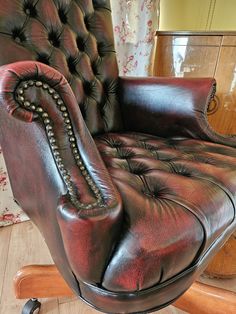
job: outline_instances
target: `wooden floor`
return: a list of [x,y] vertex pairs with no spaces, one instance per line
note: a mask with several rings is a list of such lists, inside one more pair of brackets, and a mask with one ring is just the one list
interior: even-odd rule
[[[17,270],[24,265],[31,264],[37,264],[52,263],[51,257],[42,237],[34,225],[30,222],[25,222],[16,225],[0,228],[0,314],[20,314],[25,301],[26,300],[16,300],[13,293],[12,282],[14,276]],[[53,314],[98,314],[99,312],[91,308],[75,297],[73,298],[43,299],[40,314],[44,314],[48,313]],[[205,278],[202,279],[214,285],[236,291],[236,279],[232,280],[216,281],[217,280],[210,281]],[[179,314],[184,312],[176,309],[172,306],[170,306],[158,312],[158,314]]]

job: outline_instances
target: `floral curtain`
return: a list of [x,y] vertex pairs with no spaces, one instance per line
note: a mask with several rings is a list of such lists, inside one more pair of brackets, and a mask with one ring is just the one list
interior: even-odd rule
[[5,164],[1,150],[1,146],[0,148],[0,227],[23,221],[28,219],[28,218],[15,202],[14,202],[8,176],[7,173]]
[[121,76],[146,76],[152,73],[154,48],[155,44],[155,34],[159,24],[159,16],[160,0],[111,0],[112,14],[116,48],[118,59],[119,70]]
[[[113,24],[114,28],[115,40],[120,75],[138,76],[145,76],[151,73],[152,63],[152,55],[154,50],[155,38],[155,33],[158,27],[159,17],[159,0],[111,0]],[[28,219],[27,217],[14,201],[2,153],[0,148],[0,227],[23,221]]]

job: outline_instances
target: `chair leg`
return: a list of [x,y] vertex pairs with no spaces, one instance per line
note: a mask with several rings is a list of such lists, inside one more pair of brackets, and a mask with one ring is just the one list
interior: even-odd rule
[[[18,271],[14,279],[14,286],[16,298],[20,299],[31,298],[44,298],[64,296],[72,297],[73,293],[59,273],[55,265],[30,265],[22,268]],[[236,293],[225,290],[200,283],[195,282],[186,293],[177,300],[173,305],[176,307],[192,314],[225,314],[223,313],[231,314],[236,313]]]

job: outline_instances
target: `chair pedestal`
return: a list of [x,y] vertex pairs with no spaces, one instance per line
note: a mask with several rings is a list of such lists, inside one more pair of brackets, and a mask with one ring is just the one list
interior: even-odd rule
[[[73,293],[59,273],[55,265],[29,265],[21,268],[17,273],[14,279],[14,286],[16,298],[20,299],[35,298],[44,298],[64,296],[71,297]],[[192,314],[221,314],[225,313],[230,314],[236,313],[236,293],[222,289],[195,282],[186,293],[177,300],[173,305],[176,307]]]

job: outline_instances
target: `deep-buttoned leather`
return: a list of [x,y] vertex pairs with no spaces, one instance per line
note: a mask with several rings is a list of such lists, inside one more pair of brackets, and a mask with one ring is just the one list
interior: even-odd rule
[[138,291],[166,281],[194,263],[203,256],[205,252],[233,222],[235,218],[236,194],[236,149],[217,144],[191,139],[170,138],[166,139],[145,134],[135,133],[107,133],[96,138],[96,144],[107,167],[122,197],[125,216],[122,235],[111,260],[104,274],[103,285],[107,289],[115,291]]
[[31,0],[15,0],[11,1],[0,1],[0,47],[2,47],[0,55],[0,65],[8,64],[16,61],[31,60],[38,61],[53,67],[63,74],[69,83],[73,91],[87,125],[91,133],[106,132],[110,130],[115,131],[121,129],[122,125],[116,90],[117,86],[118,70],[115,53],[110,10],[110,4],[108,0]]

